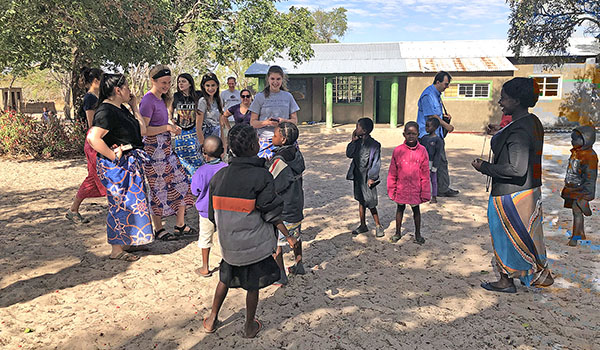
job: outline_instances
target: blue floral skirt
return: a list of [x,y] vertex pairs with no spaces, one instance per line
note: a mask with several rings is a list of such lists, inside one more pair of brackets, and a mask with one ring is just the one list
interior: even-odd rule
[[141,150],[132,150],[125,155],[116,163],[102,157],[97,157],[97,173],[102,183],[106,187],[108,203],[107,228],[108,243],[112,245],[143,245],[155,241],[149,211],[148,202],[144,188],[143,162],[148,160],[147,154]]
[[186,174],[190,179],[198,168],[203,164],[203,160],[197,138],[196,127],[188,130],[182,130],[181,134],[173,137],[174,143],[174,151],[178,157],[181,164],[186,172]]

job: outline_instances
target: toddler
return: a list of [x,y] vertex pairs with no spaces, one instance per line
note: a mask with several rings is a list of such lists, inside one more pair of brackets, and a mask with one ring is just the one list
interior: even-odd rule
[[437,203],[437,170],[441,163],[441,156],[444,146],[444,140],[437,135],[436,131],[440,124],[439,120],[436,118],[429,118],[426,122],[425,126],[427,134],[420,139],[420,143],[426,148],[429,159],[429,164],[431,188],[431,203]]
[[596,137],[595,129],[590,126],[582,126],[573,130],[571,137],[572,148],[565,178],[565,185],[561,193],[561,197],[565,200],[564,208],[572,208],[573,216],[573,231],[568,244],[570,246],[576,246],[579,239],[586,239],[584,228],[584,216],[591,216],[592,212],[588,203],[594,199],[597,175],[598,157],[592,148]]

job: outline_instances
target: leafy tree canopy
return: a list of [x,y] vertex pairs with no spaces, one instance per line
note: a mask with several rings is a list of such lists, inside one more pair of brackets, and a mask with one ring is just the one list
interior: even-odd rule
[[315,33],[315,42],[320,43],[325,43],[338,42],[339,38],[343,37],[347,29],[347,18],[346,14],[347,10],[342,7],[335,8],[330,11],[326,11],[319,9],[314,11],[312,14],[315,24],[314,35]]
[[510,18],[509,40],[510,48],[517,56],[521,53],[523,48],[528,47],[538,52],[556,56],[566,55],[570,38],[579,27],[583,27],[587,33],[596,36],[600,34],[600,2],[596,0],[507,0],[511,10]]

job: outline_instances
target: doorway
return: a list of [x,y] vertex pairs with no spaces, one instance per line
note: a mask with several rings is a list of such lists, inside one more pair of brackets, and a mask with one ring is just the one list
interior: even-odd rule
[[379,124],[390,123],[391,89],[392,80],[376,80],[375,85],[375,116],[374,121]]

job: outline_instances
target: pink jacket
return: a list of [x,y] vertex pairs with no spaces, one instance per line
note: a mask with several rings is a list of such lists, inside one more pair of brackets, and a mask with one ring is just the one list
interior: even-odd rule
[[429,201],[431,197],[430,183],[429,164],[428,154],[424,146],[418,143],[415,147],[409,147],[404,143],[394,149],[389,170],[387,181],[387,189],[389,197],[396,203],[401,204],[417,205]]

